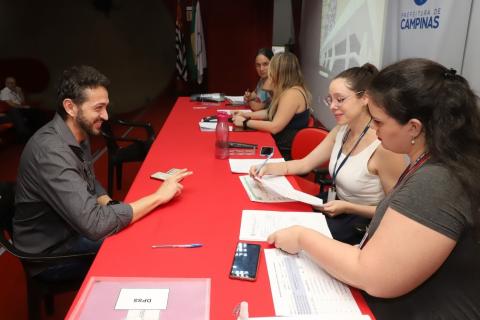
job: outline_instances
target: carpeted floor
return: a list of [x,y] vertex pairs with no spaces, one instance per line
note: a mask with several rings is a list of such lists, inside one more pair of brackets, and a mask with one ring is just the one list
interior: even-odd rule
[[[22,267],[19,261],[8,253],[2,253],[2,247],[0,250],[0,319],[13,319],[18,320],[27,319],[26,287]],[[150,122],[154,128],[155,133],[159,132],[175,101],[174,97],[161,97],[144,108],[129,114],[119,115],[118,118],[145,122]],[[17,173],[18,163],[24,145],[6,143],[0,146],[0,181],[15,181]],[[104,142],[102,137],[92,137],[92,153],[100,155],[98,159],[95,163],[95,171],[97,178],[106,189],[107,185],[107,155]],[[114,189],[113,198],[120,200],[124,198],[142,163],[129,163],[124,165],[123,170],[122,189],[118,190]],[[72,292],[61,295],[55,296],[55,314],[50,317],[43,314],[43,319],[63,319],[71,304],[75,296],[76,292]],[[135,136],[143,133],[134,131],[128,133],[128,136]]]

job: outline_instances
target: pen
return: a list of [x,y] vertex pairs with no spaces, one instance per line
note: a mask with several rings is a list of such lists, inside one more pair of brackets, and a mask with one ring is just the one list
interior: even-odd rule
[[273,155],[273,153],[272,153],[270,154],[269,154],[262,164],[257,168],[257,173],[266,165],[268,161]]
[[152,245],[152,248],[198,248],[203,246],[203,244],[195,243],[191,244],[164,244]]

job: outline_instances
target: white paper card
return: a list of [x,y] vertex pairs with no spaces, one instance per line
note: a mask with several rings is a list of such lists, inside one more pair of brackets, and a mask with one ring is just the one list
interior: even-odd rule
[[[229,159],[230,168],[233,173],[249,173],[250,167],[254,165],[261,165],[265,160],[265,158],[261,159],[262,158],[258,159]],[[286,161],[282,158],[270,158],[267,163],[277,163],[284,162]]]
[[243,210],[242,217],[239,240],[246,241],[266,241],[269,235],[278,230],[295,225],[303,226],[317,231],[330,238],[332,237],[324,215],[320,213],[310,212],[288,212],[274,211],[252,210]]
[[125,289],[121,289],[115,308],[115,309],[124,310],[136,309],[139,310],[163,310],[167,308],[168,297],[169,293],[169,289]]

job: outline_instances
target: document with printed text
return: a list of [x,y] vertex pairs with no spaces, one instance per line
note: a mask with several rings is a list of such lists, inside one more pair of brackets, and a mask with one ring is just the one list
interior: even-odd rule
[[319,198],[295,189],[293,187],[284,176],[265,176],[261,179],[253,178],[249,176],[240,176],[240,179],[250,199],[250,200],[258,202],[288,202],[297,201],[309,204],[313,206],[319,207],[323,206],[323,201]]
[[[287,198],[267,188],[261,183],[257,180],[252,178],[248,175],[244,175],[239,177],[242,184],[247,192],[248,196],[251,201],[260,202],[276,203],[277,202],[291,202],[296,201],[288,198]],[[264,181],[273,181],[272,184],[282,186],[285,188],[293,188],[287,179],[283,176],[267,176],[263,178]]]
[[320,213],[312,212],[289,212],[273,211],[251,210],[243,210],[241,223],[239,240],[248,241],[266,241],[268,236],[275,231],[295,225],[300,225],[317,231],[331,238],[332,237],[324,215]]
[[334,314],[348,316],[360,316],[361,312],[348,287],[328,274],[311,259],[304,251],[296,255],[291,255],[278,249],[266,249],[264,250],[276,316],[285,316],[319,314]]

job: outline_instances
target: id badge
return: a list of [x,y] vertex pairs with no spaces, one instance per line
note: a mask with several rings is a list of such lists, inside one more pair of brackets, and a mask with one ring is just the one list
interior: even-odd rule
[[329,202],[335,200],[336,200],[336,188],[334,187],[330,187],[328,191],[327,202]]

